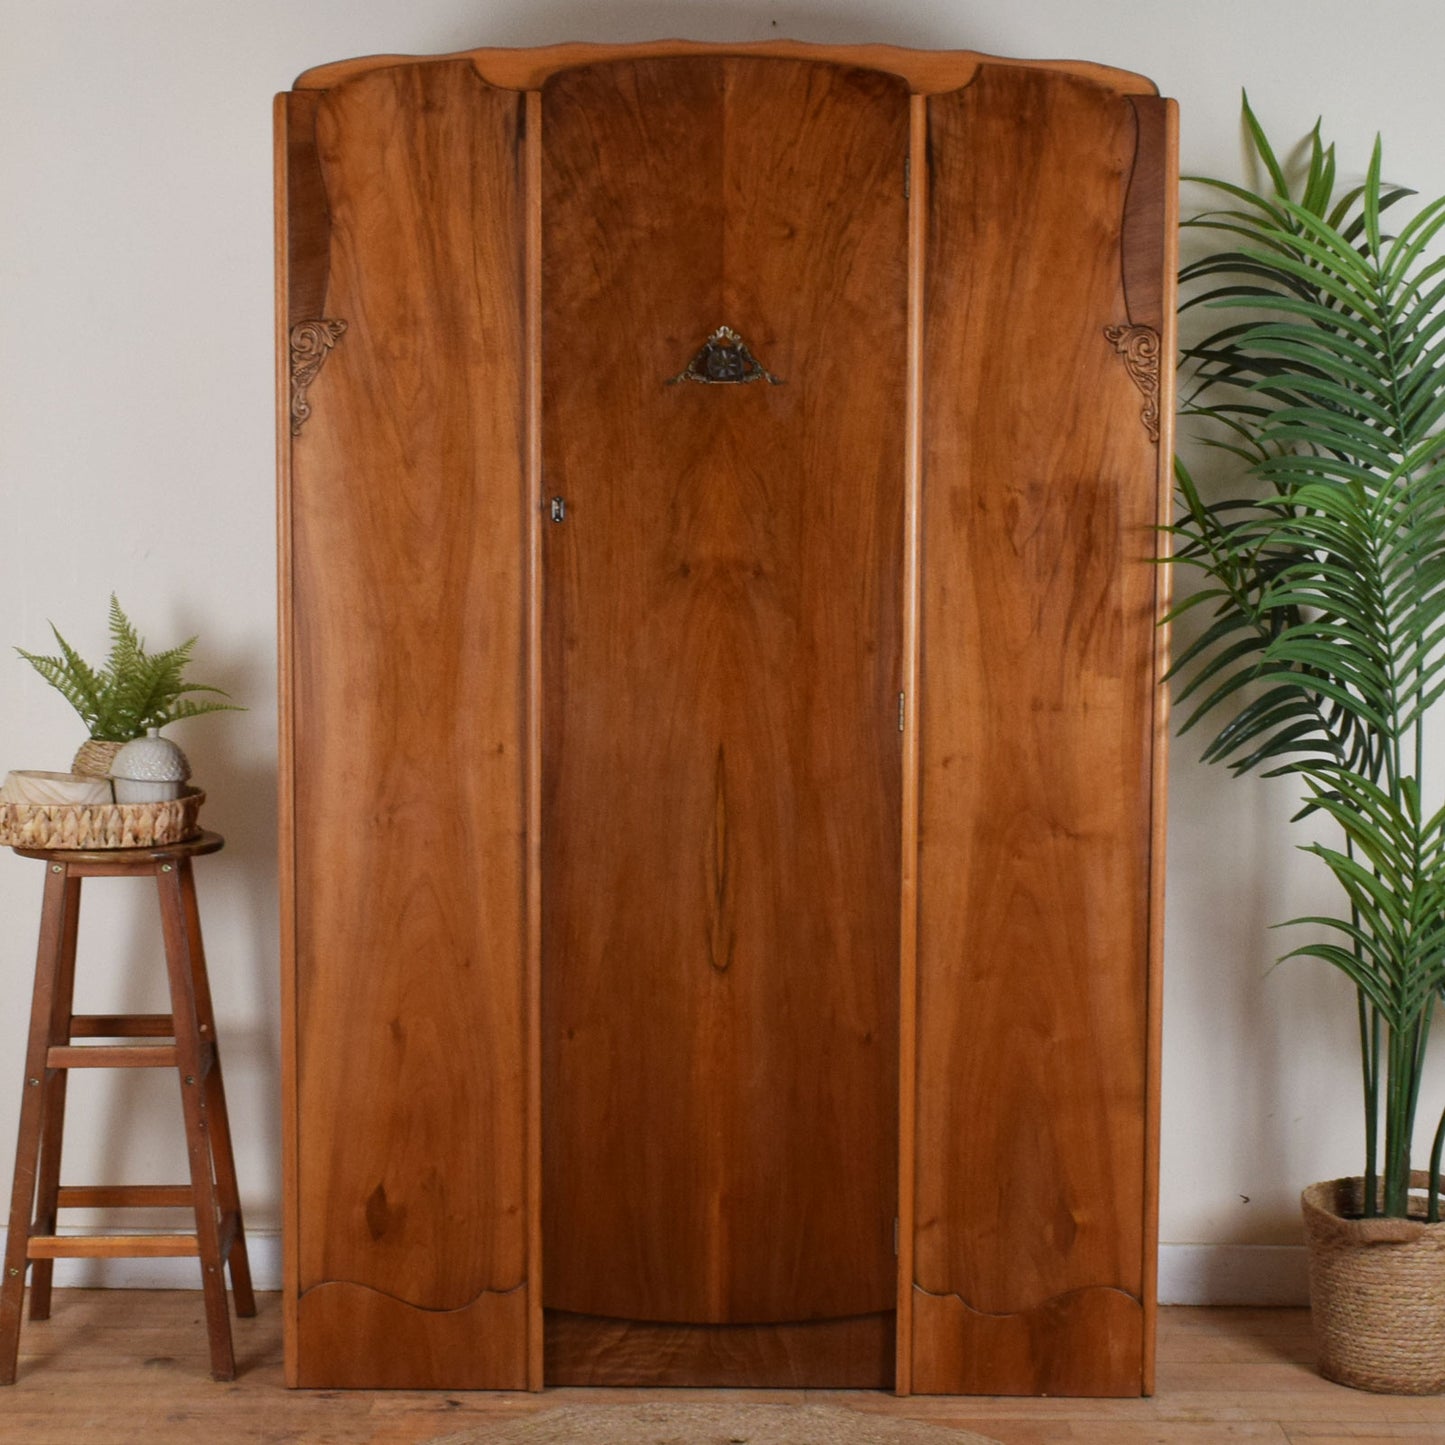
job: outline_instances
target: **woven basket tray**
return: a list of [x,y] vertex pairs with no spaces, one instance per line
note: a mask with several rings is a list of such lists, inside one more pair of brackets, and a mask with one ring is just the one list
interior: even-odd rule
[[178,799],[162,802],[122,804],[50,804],[0,802],[0,845],[42,849],[111,849],[154,846],[182,841],[199,833],[198,815],[206,794],[200,789],[189,789]]

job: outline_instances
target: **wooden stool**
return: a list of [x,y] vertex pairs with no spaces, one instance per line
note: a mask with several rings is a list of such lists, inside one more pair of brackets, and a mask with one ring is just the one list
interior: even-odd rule
[[[223,847],[220,835],[205,833],[190,841],[149,848],[87,851],[14,848],[17,855],[46,861],[47,867],[11,1208],[0,1295],[0,1385],[15,1382],[26,1267],[32,1265],[30,1319],[48,1319],[55,1258],[200,1257],[213,1378],[230,1381],[236,1375],[223,1269],[229,1263],[237,1314],[250,1317],[255,1311],[191,859]],[[175,1067],[180,1081],[190,1172],[190,1185],[61,1186],[60,1167],[68,1070],[85,1067]],[[81,881],[99,877],[154,877],[158,888],[171,1006],[170,1015],[74,1015],[72,1011]],[[60,1208],[187,1208],[194,1214],[195,1233],[61,1236],[55,1232]],[[96,1039],[148,1041],[143,1043],[75,1043]]]

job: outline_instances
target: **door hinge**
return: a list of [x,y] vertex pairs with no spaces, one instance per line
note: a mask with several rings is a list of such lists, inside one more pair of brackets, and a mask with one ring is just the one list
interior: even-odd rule
[[893,1250],[895,1257],[899,1255],[900,1251],[900,1220],[896,1216],[893,1222]]
[[904,166],[903,192],[905,200],[909,199],[911,194],[911,157],[905,157]]
[[550,506],[550,514],[552,522],[557,523],[564,521],[566,513],[565,500],[561,495],[551,497]]
[[906,694],[900,690],[898,697],[898,730],[901,732],[905,731],[906,707]]

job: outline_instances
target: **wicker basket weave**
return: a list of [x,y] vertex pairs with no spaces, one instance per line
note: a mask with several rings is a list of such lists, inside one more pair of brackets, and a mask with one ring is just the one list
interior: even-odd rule
[[[1424,1222],[1424,1197],[1418,1197],[1420,1219],[1358,1218],[1363,1200],[1363,1182],[1359,1177],[1315,1183],[1303,1192],[1302,1203],[1309,1257],[1311,1307],[1322,1375],[1345,1385],[1382,1393],[1419,1395],[1445,1392],[1445,1222]],[[1429,1187],[1426,1174],[1412,1173],[1412,1187],[1423,1191]]]
[[124,742],[89,738],[81,745],[73,759],[71,771],[77,774],[90,776],[109,777],[111,764],[119,750],[124,746]]
[[180,798],[170,801],[133,804],[49,804],[0,802],[0,845],[42,849],[92,850],[156,846],[185,840],[198,833],[198,814],[206,796],[201,789],[188,789]]

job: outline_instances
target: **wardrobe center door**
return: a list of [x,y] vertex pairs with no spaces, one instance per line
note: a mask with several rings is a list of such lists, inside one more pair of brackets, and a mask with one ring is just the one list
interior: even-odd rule
[[[848,67],[786,60],[705,57],[614,62],[561,73],[544,90],[542,135],[544,592],[542,881],[544,1250],[550,1380],[884,1384],[891,1378],[891,1313],[895,1301],[901,642],[908,94],[901,80]],[[606,1349],[663,1330],[668,1349]]]

